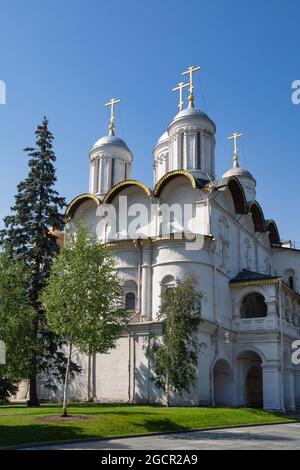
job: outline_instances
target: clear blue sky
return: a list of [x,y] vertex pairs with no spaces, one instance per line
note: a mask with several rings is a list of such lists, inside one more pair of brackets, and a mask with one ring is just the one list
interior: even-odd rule
[[246,133],[241,148],[241,161],[256,177],[258,184],[258,200],[262,204],[266,218],[276,218],[282,237],[300,241],[299,194],[300,174],[300,107],[291,103],[291,83],[300,78],[299,46],[300,42],[300,2],[296,0],[196,0],[181,2],[172,0],[105,0],[0,0],[0,78],[7,84],[7,105],[0,105],[0,218],[9,213],[17,183],[26,176],[26,158],[21,149],[34,143],[34,130],[45,114],[55,137],[55,150],[57,155],[58,189],[69,200],[88,189],[88,151],[97,138],[107,133],[108,111],[103,105],[111,97],[121,98],[120,114],[121,122],[117,119],[117,134],[124,138],[134,154],[134,177],[152,186],[152,146],[176,113],[177,98],[170,90],[179,82],[181,72],[192,64],[204,67],[196,80],[196,102],[217,124],[217,148],[216,159],[218,176],[231,165],[231,149],[226,137],[236,130]]

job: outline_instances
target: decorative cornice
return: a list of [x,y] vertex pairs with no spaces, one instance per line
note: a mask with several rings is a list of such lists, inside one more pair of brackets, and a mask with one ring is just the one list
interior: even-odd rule
[[154,189],[153,194],[155,197],[159,197],[160,194],[162,189],[168,180],[172,180],[174,178],[178,176],[183,176],[187,178],[190,182],[192,187],[195,188],[197,187],[196,179],[193,176],[193,175],[188,172],[184,170],[176,170],[169,172],[166,174],[159,180]]
[[[148,245],[166,241],[176,242],[177,243],[181,241],[190,241],[189,238],[186,238],[185,233],[182,233],[182,239],[174,238],[175,233],[170,236],[166,236],[150,237],[146,239],[122,240],[118,240],[105,243],[105,246],[113,248],[124,247],[129,247],[134,246],[134,244],[138,242],[141,246],[146,246]],[[204,235],[205,239],[212,239],[210,238],[212,237]],[[196,238],[197,234],[195,234]]]
[[121,241],[109,242],[104,244],[106,247],[111,248],[128,247],[133,247],[133,240],[119,240]]
[[138,181],[134,180],[126,180],[117,184],[110,189],[105,196],[103,200],[104,205],[105,204],[111,202],[115,195],[119,192],[124,188],[131,186],[136,186],[140,188],[145,192],[149,198],[152,194],[151,190],[144,184]]
[[243,281],[235,283],[231,283],[230,286],[234,288],[239,287],[259,286],[264,285],[268,285],[277,284],[279,280],[280,279],[266,279],[264,280],[259,280],[247,281]]
[[68,219],[72,218],[77,208],[84,202],[89,199],[93,200],[96,204],[98,206],[100,205],[100,201],[97,196],[94,195],[89,193],[85,193],[78,196],[71,201],[66,210],[65,214]]

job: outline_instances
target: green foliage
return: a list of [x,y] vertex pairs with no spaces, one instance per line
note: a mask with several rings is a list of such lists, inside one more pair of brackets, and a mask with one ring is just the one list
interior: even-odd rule
[[35,312],[28,300],[26,285],[28,285],[28,272],[23,262],[11,257],[4,253],[0,253],[0,339],[6,344],[6,365],[0,366],[0,401],[4,401],[9,395],[15,391],[13,384],[29,376],[32,371],[32,360],[39,351],[39,345],[36,336],[33,335],[33,330],[32,326],[35,318]]
[[30,298],[33,303],[37,302],[39,292],[49,274],[53,256],[59,249],[56,238],[53,234],[49,234],[50,229],[62,230],[64,226],[64,216],[59,212],[65,205],[65,200],[58,195],[57,191],[53,189],[56,182],[56,178],[54,165],[56,158],[52,148],[53,136],[48,128],[48,121],[46,117],[36,131],[36,148],[27,148],[23,150],[29,155],[29,170],[28,177],[18,185],[15,200],[15,204],[12,208],[12,215],[4,217],[5,229],[1,231],[2,244],[6,251],[22,258],[30,271]]
[[115,259],[111,251],[99,243],[95,237],[91,235],[83,225],[78,225],[75,232],[69,231],[68,236],[59,256],[54,260],[48,284],[42,293],[41,300],[47,313],[48,328],[56,334],[65,339],[69,344],[68,361],[65,376],[63,407],[63,416],[67,416],[67,395],[73,346],[77,347],[78,351],[85,354],[100,353],[106,353],[114,347],[118,338],[128,323],[128,312],[121,308],[120,300],[123,292],[121,279],[115,268]]
[[9,402],[9,398],[17,393],[18,389],[18,388],[10,379],[6,377],[2,377],[2,366],[0,366],[0,406]]
[[69,234],[67,241],[59,256],[54,260],[51,273],[47,287],[43,291],[41,299],[47,313],[48,327],[54,332],[76,346],[81,353],[106,353],[115,346],[115,342],[128,323],[128,313],[120,307],[120,299],[122,295],[122,283],[119,275],[115,269],[115,258],[109,249],[98,243],[97,239],[90,235],[84,226],[78,225],[75,232]]
[[[38,356],[32,358],[33,364],[30,390],[31,401],[37,404],[36,387],[36,376],[38,372],[52,369],[49,375],[57,373],[62,364],[62,359],[57,353],[57,348],[51,352],[47,347],[48,338],[43,338],[44,329],[39,329],[41,325],[45,324],[44,313],[40,306],[39,299],[39,293],[45,285],[50,272],[52,260],[59,250],[57,239],[50,229],[62,230],[64,226],[64,216],[60,211],[65,207],[65,201],[54,188],[56,181],[56,171],[54,165],[56,158],[52,147],[54,138],[48,127],[48,121],[45,117],[43,121],[36,129],[36,147],[24,149],[29,158],[29,170],[27,178],[18,185],[14,205],[12,209],[12,214],[4,218],[5,227],[0,233],[0,242],[5,252],[23,261],[27,268],[29,274],[26,280],[27,296],[32,306],[35,310],[35,318],[32,324],[32,338],[35,343],[37,336],[43,345]],[[56,338],[52,337],[51,343],[55,342]]]
[[162,322],[162,338],[153,337],[147,350],[147,354],[153,362],[154,375],[153,379],[158,388],[164,390],[167,394],[167,399],[169,402],[169,392],[176,392],[182,396],[185,392],[189,392],[191,388],[195,383],[197,374],[198,352],[199,347],[198,338],[198,332],[201,321],[201,302],[202,294],[195,290],[194,283],[190,277],[178,283],[175,288],[169,288],[166,292],[162,294],[162,302],[158,317],[158,320]]

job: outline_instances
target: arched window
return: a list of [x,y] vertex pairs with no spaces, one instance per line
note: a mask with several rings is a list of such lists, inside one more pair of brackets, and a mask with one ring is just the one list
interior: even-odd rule
[[135,310],[136,301],[136,297],[134,293],[132,292],[130,292],[126,294],[125,303],[126,309],[129,310]]
[[174,288],[176,285],[176,283],[174,277],[170,275],[168,275],[164,277],[161,283],[161,293],[163,294],[170,289]]
[[285,281],[292,290],[295,290],[295,271],[293,269],[289,269],[285,271],[284,275],[284,279]]
[[264,298],[261,294],[257,293],[253,293],[246,296],[243,301],[241,305],[240,314],[241,314],[241,318],[245,319],[250,318],[262,318],[267,316],[267,306]]

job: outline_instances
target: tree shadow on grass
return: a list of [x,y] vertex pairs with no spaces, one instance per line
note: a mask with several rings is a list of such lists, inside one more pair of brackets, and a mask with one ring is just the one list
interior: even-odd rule
[[167,418],[163,418],[157,419],[154,418],[150,420],[145,419],[143,422],[139,423],[131,423],[135,426],[137,426],[143,428],[142,432],[148,433],[163,432],[182,431],[186,431],[190,429],[188,426],[180,425],[172,420]]
[[[80,439],[84,438],[95,437],[94,434],[83,433],[81,427],[47,425],[45,424],[31,424],[27,425],[14,425],[0,426],[0,448],[11,446],[38,443],[49,441],[65,440]],[[100,438],[105,436],[97,435]]]

